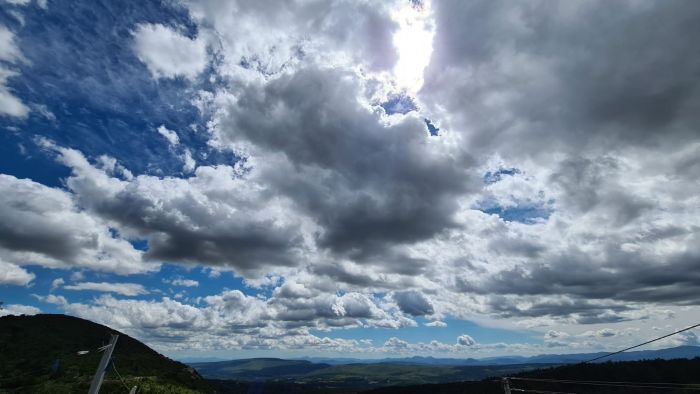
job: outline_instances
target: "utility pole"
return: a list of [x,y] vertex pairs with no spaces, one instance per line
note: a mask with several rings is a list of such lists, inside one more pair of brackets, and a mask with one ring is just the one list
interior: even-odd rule
[[98,394],[106,372],[110,362],[112,354],[116,344],[119,335],[112,334],[110,341],[108,345],[103,347],[104,351],[102,358],[90,386],[88,394]]
[[511,391],[509,382],[509,378],[505,377],[503,378],[502,379],[502,384],[504,391],[505,394],[511,394]]

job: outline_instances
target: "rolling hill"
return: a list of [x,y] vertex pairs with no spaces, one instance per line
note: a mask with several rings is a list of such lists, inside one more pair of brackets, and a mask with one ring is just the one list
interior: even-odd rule
[[320,387],[330,390],[359,390],[384,386],[452,382],[470,380],[478,380],[491,376],[499,376],[547,366],[540,364],[535,365],[527,364],[487,366],[423,365],[382,363],[374,364],[357,364],[332,365],[299,360],[288,360],[268,358],[258,358],[217,362],[190,364],[204,377],[210,379],[243,381],[256,383],[298,385],[311,388]]
[[[111,333],[120,334],[113,356],[115,365],[129,387],[139,385],[139,393],[180,393],[184,394],[212,392],[207,382],[193,369],[186,365],[163,356],[137,340],[110,328],[87,320],[64,315],[42,314],[33,316],[0,316],[0,393],[64,393],[87,392],[101,356],[95,349],[107,343]],[[110,368],[100,394],[123,393],[125,388]],[[76,351],[91,350],[88,354],[79,356]]]
[[[595,394],[618,393],[643,394],[666,393],[697,393],[700,387],[700,358],[688,359],[680,359],[667,360],[661,359],[637,361],[626,361],[567,365],[524,372],[514,375],[511,381],[511,388],[530,392]],[[460,394],[477,393],[482,394],[503,393],[501,382],[493,379],[487,379],[477,382],[464,382],[384,387],[367,390],[367,394],[415,394],[428,392],[432,394]],[[593,383],[590,381],[605,382],[622,382],[614,385],[577,383],[573,381]],[[684,388],[679,385],[689,385]],[[529,380],[534,378],[540,381]]]
[[[609,352],[598,352],[594,353],[556,354],[546,354],[531,356],[511,356],[491,357],[478,359],[472,358],[461,359],[455,358],[441,358],[418,356],[403,358],[364,359],[348,358],[303,358],[302,360],[318,363],[335,365],[352,364],[395,364],[418,365],[466,365],[476,366],[499,365],[532,364],[561,364],[576,363],[607,354]],[[599,362],[616,361],[632,361],[662,359],[667,360],[683,358],[690,359],[700,356],[700,346],[680,346],[671,348],[652,350],[631,351],[615,355]]]

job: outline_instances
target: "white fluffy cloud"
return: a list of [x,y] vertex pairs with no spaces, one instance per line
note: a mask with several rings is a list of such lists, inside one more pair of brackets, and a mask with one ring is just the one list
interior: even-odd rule
[[162,125],[157,128],[157,132],[165,138],[169,143],[169,144],[174,146],[179,144],[179,139],[178,134],[174,131],[167,128],[163,125]]
[[190,38],[175,30],[170,27],[159,24],[139,24],[134,31],[134,49],[140,60],[146,64],[150,72],[157,78],[174,78],[180,76],[191,79],[196,78],[205,68],[208,62],[206,41],[202,37]]
[[16,265],[0,261],[0,284],[5,284],[25,286],[29,285],[35,278],[34,274]]
[[120,294],[126,296],[134,296],[147,294],[149,293],[142,285],[133,283],[119,283],[97,282],[81,282],[70,285],[63,286],[63,289],[76,291],[87,290]]
[[14,304],[4,305],[0,310],[0,316],[17,315],[32,315],[36,314],[41,313],[41,310],[33,306]]
[[466,334],[465,334],[458,336],[458,344],[462,345],[463,346],[472,346],[476,344],[476,341],[470,336]]
[[64,190],[48,187],[26,179],[18,179],[12,176],[0,174],[0,216],[4,219],[0,223],[0,256],[5,262],[17,265],[38,264],[50,267],[78,266],[100,271],[122,274],[151,271],[158,268],[159,264],[143,263],[140,252],[134,249],[128,241],[115,236],[105,222],[80,210],[75,204],[72,196]]

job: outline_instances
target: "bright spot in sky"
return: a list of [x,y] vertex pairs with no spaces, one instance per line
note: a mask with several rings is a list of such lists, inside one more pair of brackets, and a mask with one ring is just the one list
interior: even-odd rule
[[394,14],[394,18],[399,25],[399,29],[394,36],[394,44],[398,51],[399,59],[394,69],[394,74],[398,87],[405,90],[409,93],[416,93],[423,85],[423,72],[429,61],[433,50],[432,45],[434,32],[431,20],[430,5],[429,1],[425,1],[418,5],[410,5],[401,9]]

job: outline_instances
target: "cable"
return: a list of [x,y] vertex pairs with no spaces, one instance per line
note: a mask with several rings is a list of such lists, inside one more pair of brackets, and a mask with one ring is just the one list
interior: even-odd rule
[[615,382],[605,382],[585,381],[567,380],[547,379],[513,378],[509,379],[516,379],[528,381],[533,381],[568,384],[597,386],[612,387],[641,388],[639,389],[657,389],[680,390],[700,391],[700,387],[688,387],[668,386],[639,384],[631,384]]
[[642,382],[620,381],[601,381],[583,380],[561,379],[532,378],[515,377],[510,377],[507,379],[514,380],[534,381],[549,382],[574,382],[583,384],[586,383],[613,384],[621,384],[638,385],[655,386],[659,385],[664,386],[675,386],[679,388],[683,388],[689,386],[692,388],[698,388],[698,384],[694,383],[679,383],[657,382]]
[[700,327],[700,323],[694,325],[672,333],[650,340],[640,344],[623,349],[618,351],[581,362],[578,364],[584,364],[588,363],[617,354],[636,348],[640,347],[647,344],[663,339],[697,327]]
[[511,388],[510,391],[519,392],[535,393],[548,394],[575,394],[577,393],[569,392],[563,392],[547,391],[539,390],[525,389]]
[[112,360],[111,363],[112,367],[122,383],[128,392],[130,390],[117,370],[115,364],[114,360]]

